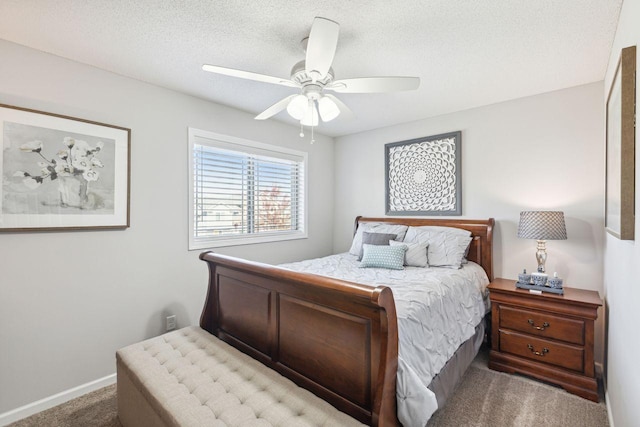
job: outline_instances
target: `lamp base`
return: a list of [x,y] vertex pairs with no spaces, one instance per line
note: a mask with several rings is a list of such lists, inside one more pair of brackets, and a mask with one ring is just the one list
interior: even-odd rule
[[545,265],[547,257],[546,248],[546,240],[537,240],[537,246],[536,257],[538,265],[537,270],[540,274],[545,272]]

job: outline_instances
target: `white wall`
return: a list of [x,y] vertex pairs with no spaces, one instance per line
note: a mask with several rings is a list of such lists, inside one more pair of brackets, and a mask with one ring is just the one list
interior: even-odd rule
[[309,156],[310,207],[309,239],[220,249],[220,252],[266,262],[282,262],[326,255],[332,251],[333,175],[333,139],[319,135],[314,145],[298,137],[299,130],[273,121],[257,122],[251,115],[0,40],[0,103],[46,111],[126,127],[132,129],[131,176],[131,228],[123,231],[105,231],[0,233],[0,414],[37,400],[114,373],[116,349],[163,332],[164,318],[169,313],[177,314],[179,327],[198,322],[206,290],[207,272],[205,264],[198,260],[199,251],[187,251],[187,128],[192,127],[307,151]]
[[[359,134],[337,138],[335,147],[336,169],[335,185],[334,252],[348,251],[354,219],[357,215],[385,216],[385,193],[384,144],[458,130],[462,130],[462,170],[463,216],[469,218],[495,218],[494,266],[496,277],[514,278],[524,268],[535,270],[535,241],[516,238],[520,210],[561,210],[565,213],[568,241],[547,241],[547,272],[557,271],[568,286],[602,291],[604,167],[602,86],[601,82],[469,110]],[[603,311],[600,311],[600,321],[597,327],[597,360],[602,362],[603,346],[602,327]]]
[[[640,239],[640,175],[638,171],[640,167],[640,133],[636,124],[636,151],[635,210],[636,214],[635,227],[635,241],[622,241],[606,233],[604,259],[604,283],[608,313],[606,375],[610,410],[616,427],[635,426],[640,422],[640,366],[637,361],[640,350],[637,327],[640,322]],[[604,106],[619,57],[621,48],[640,44],[640,0],[624,0],[616,35],[613,45],[601,98]],[[640,117],[640,109],[637,104],[640,99],[640,80],[636,71],[636,117]],[[640,45],[635,55],[640,59]],[[637,60],[636,70],[640,70],[640,61]]]

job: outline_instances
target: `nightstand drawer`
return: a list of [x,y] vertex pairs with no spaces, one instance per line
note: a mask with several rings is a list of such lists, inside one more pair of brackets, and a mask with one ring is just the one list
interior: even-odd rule
[[500,308],[500,328],[509,329],[522,332],[533,335],[560,340],[580,345],[584,345],[585,326],[584,321],[565,317],[561,317],[546,313],[521,309],[502,305]]
[[539,362],[545,363],[580,372],[584,372],[584,348],[560,343],[513,332],[500,330],[499,339],[499,351],[509,353]]

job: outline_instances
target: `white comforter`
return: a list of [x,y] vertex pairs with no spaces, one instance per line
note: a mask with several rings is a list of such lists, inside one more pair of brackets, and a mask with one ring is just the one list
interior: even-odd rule
[[397,380],[397,402],[399,419],[405,427],[424,427],[437,407],[435,394],[427,388],[433,378],[443,367],[459,346],[474,334],[476,326],[485,314],[484,294],[489,281],[483,269],[477,264],[469,262],[460,269],[406,267],[402,270],[391,270],[379,268],[360,268],[356,256],[346,253],[326,257],[281,265],[292,270],[317,274],[368,285],[387,285],[392,289],[396,305],[399,340],[399,362]]

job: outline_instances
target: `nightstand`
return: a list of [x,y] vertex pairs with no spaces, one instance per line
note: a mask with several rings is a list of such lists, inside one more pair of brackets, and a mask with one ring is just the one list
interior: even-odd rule
[[594,323],[597,318],[597,310],[603,304],[597,292],[593,291],[564,287],[564,295],[557,295],[549,293],[535,294],[523,289],[516,288],[514,280],[497,278],[488,287],[490,292],[492,324],[489,368],[510,373],[519,373],[560,386],[569,392],[596,402],[598,401],[597,384],[594,365]]

